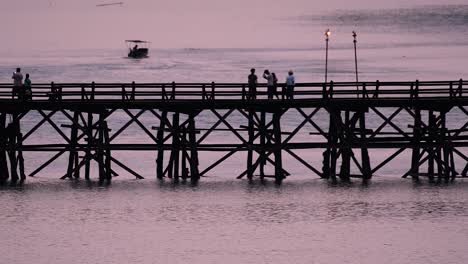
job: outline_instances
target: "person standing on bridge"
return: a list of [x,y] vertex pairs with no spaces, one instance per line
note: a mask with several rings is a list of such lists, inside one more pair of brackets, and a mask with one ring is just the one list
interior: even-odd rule
[[24,84],[24,100],[28,100],[32,99],[32,93],[31,82],[29,73],[27,73],[25,77]]
[[13,82],[13,86],[12,97],[14,100],[15,95],[22,93],[23,87],[23,76],[19,67],[18,69],[17,67],[16,72],[15,71],[12,76]]
[[248,77],[248,87],[249,89],[248,94],[248,98],[251,99],[256,99],[256,91],[258,79],[256,75],[255,74],[255,68],[253,68],[251,69],[251,73]]
[[278,78],[277,78],[275,73],[273,71],[271,74],[273,77],[273,81],[272,96],[273,98],[273,95],[276,96],[277,99],[280,99],[277,91]]
[[272,75],[268,69],[266,69],[263,74],[263,78],[267,80],[267,90],[268,98],[269,100],[273,99],[274,89],[275,88],[274,85],[275,81],[274,80],[275,78],[273,74]]
[[290,99],[292,100],[294,96],[295,78],[292,70],[290,70],[286,79],[286,99]]

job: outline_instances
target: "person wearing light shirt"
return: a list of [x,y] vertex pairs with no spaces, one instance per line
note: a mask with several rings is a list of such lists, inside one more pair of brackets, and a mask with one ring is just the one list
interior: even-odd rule
[[14,72],[12,76],[13,82],[13,97],[14,99],[15,95],[21,93],[21,91],[23,88],[23,76],[19,67],[18,69],[17,67],[16,72]]
[[263,74],[263,78],[267,80],[267,89],[268,99],[271,100],[273,99],[273,96],[275,92],[275,76],[267,69],[266,69]]
[[286,98],[289,99],[293,99],[294,95],[295,79],[294,75],[292,70],[290,70],[286,79],[286,87],[287,85],[286,92]]

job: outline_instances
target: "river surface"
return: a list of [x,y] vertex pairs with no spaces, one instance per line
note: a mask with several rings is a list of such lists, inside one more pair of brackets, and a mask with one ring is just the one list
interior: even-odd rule
[[[65,156],[33,178],[28,178],[24,187],[0,189],[0,263],[84,263],[400,263],[468,263],[468,181],[462,180],[446,185],[415,184],[399,177],[408,169],[410,153],[407,151],[379,172],[367,187],[357,181],[352,184],[333,186],[320,179],[292,158],[284,155],[284,167],[293,174],[279,187],[268,181],[264,183],[234,179],[245,167],[245,156],[241,154],[232,157],[194,186],[155,181],[155,152],[141,153],[122,152],[114,154],[144,176],[147,180],[137,181],[122,170],[109,187],[99,187],[94,183],[62,181],[57,179],[65,173]],[[126,60],[126,49],[95,49],[0,52],[0,82],[10,82],[11,73],[18,65],[31,74],[32,82],[172,82],[244,82],[250,68],[271,69],[283,80],[287,71],[293,68],[298,82],[323,81],[324,65],[324,43],[321,31],[331,24],[341,36],[358,27],[359,80],[375,81],[450,80],[467,79],[468,43],[466,36],[468,10],[466,6],[428,6],[403,9],[375,10],[344,10],[295,18],[284,22],[308,28],[318,36],[310,45],[285,48],[158,49],[151,49],[150,58],[143,60]],[[336,37],[330,41],[329,79],[336,81],[354,81],[354,56],[351,38]],[[50,126],[45,126],[30,138],[31,142],[63,143]],[[142,131],[135,125],[119,137],[120,142],[148,142]],[[49,158],[51,154],[26,153],[26,172],[30,172]],[[321,162],[321,151],[299,151],[302,157],[318,168]],[[466,122],[466,116],[454,110],[449,117],[450,127],[458,128]],[[129,119],[122,113],[115,113],[109,122],[113,130],[121,126]],[[38,122],[40,115],[33,112],[24,118],[23,129],[27,130]],[[283,129],[291,131],[301,120],[291,114],[282,123]],[[373,166],[393,152],[380,151],[370,155]],[[200,167],[205,167],[218,158],[216,154],[202,155]],[[152,116],[142,115],[142,122],[148,127],[158,125]],[[209,142],[222,142],[228,139],[223,133],[213,134]],[[208,125],[215,120],[213,116],[205,116],[198,119],[197,124]],[[396,122],[407,128],[411,118],[402,114]],[[310,126],[299,134],[297,140],[310,139]],[[313,120],[326,127],[326,115],[319,113]],[[369,126],[376,127],[383,121],[377,117],[370,117]],[[57,115],[53,119],[61,125],[69,122],[63,115]],[[458,158],[457,165],[462,167],[467,163]],[[237,113],[230,120],[241,118]]]

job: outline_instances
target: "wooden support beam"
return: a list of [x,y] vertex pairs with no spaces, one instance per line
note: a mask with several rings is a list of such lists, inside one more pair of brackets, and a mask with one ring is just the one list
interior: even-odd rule
[[[266,133],[267,133],[265,125],[266,121],[266,114],[263,110],[260,114],[259,135],[260,133],[260,144],[261,146],[265,146],[266,144],[266,137],[267,137]],[[264,171],[264,166],[266,165],[265,156],[266,158],[266,153],[264,149],[262,148],[259,152],[259,159],[263,160],[259,163],[260,169],[260,176],[262,179],[265,174]]]
[[276,112],[274,113],[273,114],[273,124],[274,138],[275,148],[274,152],[275,162],[275,181],[277,184],[281,184],[283,179],[285,178],[282,172],[282,149],[281,144],[282,146],[281,137],[281,124],[280,122],[281,114],[280,112]]
[[105,170],[106,174],[105,177],[107,181],[107,185],[111,183],[113,173],[111,165],[111,161],[110,156],[111,158],[110,141],[108,125],[106,121],[104,121],[103,124],[104,141],[105,153]]
[[248,147],[249,147],[247,155],[247,176],[249,180],[253,179],[254,170],[253,163],[253,155],[254,135],[254,114],[253,110],[249,110],[248,127]]
[[0,113],[0,147],[2,147],[2,150],[0,150],[0,185],[5,185],[9,178],[9,173],[6,148],[8,141],[8,136],[6,126],[6,113]]
[[163,147],[164,141],[164,132],[167,116],[167,112],[163,111],[159,119],[160,119],[160,128],[157,133],[158,144],[159,148],[156,162],[157,170],[156,174],[158,179],[163,179],[164,177],[164,151]]
[[290,149],[286,149],[284,150],[297,160],[301,163],[306,167],[315,173],[322,178],[324,178],[321,172],[307,162],[298,155],[291,150]]
[[414,112],[414,122],[413,133],[412,146],[413,144],[412,151],[412,158],[411,165],[410,174],[414,180],[418,180],[420,158],[421,156],[420,149],[422,126],[421,113],[419,109],[415,107]]
[[224,120],[233,113],[235,109],[234,108],[229,110],[223,115],[222,114],[222,119],[218,119],[216,123],[209,128],[205,134],[204,134],[198,139],[197,144],[201,144],[212,132],[216,130],[216,129],[222,122],[222,120]]
[[78,156],[78,152],[75,150],[78,143],[78,141],[79,113],[75,111],[74,114],[71,129],[70,141],[71,141],[70,145],[71,151],[70,149],[68,164],[67,175],[70,179],[74,176],[79,176],[79,174],[77,175],[73,175],[72,171],[74,171],[74,166],[78,165],[77,164]]
[[70,143],[70,140],[58,126],[53,122],[49,116],[44,113],[44,111],[40,110],[37,111],[43,116],[43,118],[47,120],[47,121],[61,137],[68,143]]
[[136,177],[138,179],[144,179],[144,177],[134,171],[118,160],[116,158],[112,157],[107,157],[113,162],[120,167]]
[[189,172],[187,166],[187,160],[189,159],[187,151],[187,143],[186,145],[187,139],[186,141],[187,135],[187,130],[186,128],[182,128],[181,131],[181,139],[180,143],[181,149],[180,151],[181,155],[181,174],[183,181],[184,179],[185,182],[188,177]]
[[190,114],[189,116],[189,120],[188,129],[189,133],[190,155],[190,169],[191,179],[192,183],[197,183],[200,178],[198,166],[199,162],[198,157],[198,145],[196,137],[195,118],[195,114]]
[[326,138],[327,136],[327,135],[323,130],[323,129],[318,126],[312,119],[312,118],[321,108],[319,107],[315,109],[314,110],[311,115],[306,115],[304,111],[302,109],[298,108],[295,109],[305,118],[304,122],[305,121],[312,125],[320,134]]
[[180,129],[179,124],[180,118],[180,114],[176,112],[176,113],[173,114],[173,120],[172,124],[174,129],[171,154],[172,158],[173,172],[174,180],[177,182],[179,179],[179,162],[180,142]]
[[10,162],[10,167],[11,173],[10,184],[15,186],[19,179],[17,171],[18,167],[18,162],[16,154],[17,135],[15,134],[18,132],[16,127],[17,125],[15,121],[15,115],[13,115],[13,122],[9,124],[7,128],[8,138],[8,143],[9,147],[8,154]]
[[22,148],[23,142],[22,135],[20,127],[20,123],[18,120],[17,131],[17,155],[19,170],[21,184],[22,183],[26,180],[25,168],[24,164],[24,160]]
[[329,174],[328,172],[329,177],[333,183],[337,182],[336,176],[337,156],[338,130],[337,122],[338,118],[342,119],[337,115],[340,115],[340,112],[334,109],[328,109],[329,111],[329,120],[330,118],[329,124],[328,141],[328,145],[331,146],[330,149],[330,161]]
[[[385,128],[391,121],[392,123],[393,118],[395,118],[403,109],[401,106],[400,108],[396,108],[398,109],[392,113],[388,118],[384,117],[384,122],[375,130],[374,131],[369,137],[369,138],[373,138],[378,135],[379,135],[383,128]],[[381,117],[382,119],[382,116]]]
[[383,167],[399,155],[407,148],[405,148],[404,147],[399,149],[383,161],[378,165],[371,170],[371,174],[374,174]]
[[92,126],[93,122],[93,115],[92,113],[88,113],[87,121],[84,125],[85,129],[87,144],[87,149],[85,150],[85,154],[84,158],[85,162],[85,178],[88,182],[90,179],[90,171],[91,151],[92,146],[94,138],[93,137],[93,130]]
[[[411,137],[399,127],[396,125],[388,118],[378,110],[377,109],[376,107],[370,107],[377,115],[383,119],[383,120],[388,121],[387,124],[389,125],[397,131],[403,136],[407,139],[410,140],[411,140]],[[410,112],[412,111],[407,110]],[[412,112],[411,114],[413,114]],[[420,124],[422,124],[421,122]]]
[[359,116],[360,130],[361,131],[360,136],[361,142],[363,142],[361,146],[361,152],[363,180],[365,181],[371,179],[372,177],[372,171],[370,161],[366,136],[366,117],[364,112],[359,113],[360,117]]
[[123,132],[144,113],[147,111],[145,109],[141,109],[136,115],[132,115],[130,120],[125,124],[110,137],[110,141],[113,141],[119,135]]
[[141,123],[138,118],[135,118],[135,117],[129,110],[125,109],[124,110],[134,121],[146,134],[147,135],[152,139],[154,143],[157,143],[158,141],[156,137]]
[[440,130],[441,134],[440,134],[443,147],[442,148],[443,156],[440,157],[443,158],[443,164],[442,164],[444,168],[443,175],[445,182],[449,182],[450,178],[451,171],[450,154],[450,149],[447,143],[449,143],[448,139],[447,138],[446,117],[446,113],[442,112],[440,114],[440,125],[441,129]]
[[434,138],[435,138],[434,131],[436,129],[435,124],[435,117],[433,113],[433,111],[429,111],[429,131],[427,140],[426,140],[430,145],[428,148],[428,173],[429,181],[432,182],[434,181],[434,163],[436,152],[435,154],[434,147],[432,147],[432,146]]
[[97,158],[99,174],[99,184],[103,184],[106,179],[106,175],[104,157],[104,128],[105,130],[104,121],[104,117],[101,113],[99,116],[99,124],[97,134],[98,134],[96,139],[97,141]]
[[351,123],[350,120],[350,112],[345,110],[345,118],[344,125],[341,119],[341,114],[338,115],[336,120],[337,126],[341,128],[339,132],[340,138],[340,149],[342,154],[341,157],[342,161],[340,173],[339,175],[341,180],[347,182],[351,179],[349,177],[350,173],[350,169],[352,152],[350,141],[352,140],[350,130]]
[[464,169],[465,170],[463,170],[461,175],[463,176],[461,177],[467,177],[468,175],[468,163],[467,163]]
[[55,155],[45,162],[35,170],[29,174],[30,177],[34,177],[35,176],[44,169],[48,166],[58,158],[64,154],[68,150],[61,150],[61,151],[55,154]]
[[26,140],[28,138],[35,132],[49,119],[58,111],[56,110],[50,112],[46,115],[48,119],[44,118],[40,121],[24,135],[23,140]]
[[239,151],[239,149],[235,149],[233,150],[232,150],[219,159],[209,166],[204,170],[200,173],[200,177],[204,176],[207,173],[216,167],[230,157]]

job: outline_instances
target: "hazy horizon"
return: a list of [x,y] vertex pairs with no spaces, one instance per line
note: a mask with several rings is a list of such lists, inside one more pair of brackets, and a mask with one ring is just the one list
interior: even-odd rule
[[[27,0],[7,1],[3,0],[0,4],[0,31],[5,39],[2,51],[13,52],[28,50],[110,48],[122,48],[124,39],[143,39],[151,41],[153,48],[271,48],[281,47],[299,48],[322,42],[322,28],[327,24],[334,24],[333,19],[320,21],[320,26],[301,23],[297,18],[313,15],[332,15],[337,10],[352,10],[410,8],[417,6],[440,5],[440,1],[430,0],[405,1],[401,0],[389,2],[381,0],[374,1],[366,0],[343,2],[336,0],[326,1],[326,5],[321,1],[294,0],[288,1],[247,0],[229,1],[212,0],[186,1],[177,0],[169,2],[158,0],[141,0],[125,1],[122,6],[97,7],[95,5],[116,1],[84,0],[80,1],[66,0],[41,0],[31,1]],[[443,5],[456,5],[465,4],[465,0],[444,1]],[[336,24],[334,29],[340,31],[342,27],[351,26]],[[350,37],[346,35],[336,36],[337,40]],[[357,30],[366,30],[358,27]]]

